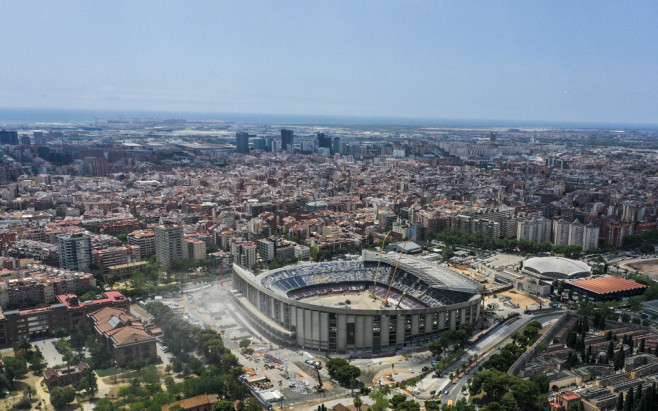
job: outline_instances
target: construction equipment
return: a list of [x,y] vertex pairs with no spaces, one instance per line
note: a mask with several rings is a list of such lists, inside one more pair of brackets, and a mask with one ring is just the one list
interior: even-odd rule
[[379,259],[373,284],[373,286],[370,293],[370,297],[374,300],[376,300],[376,296],[374,291],[376,286],[379,273],[380,266],[384,248],[386,244],[386,241],[392,230],[390,230],[385,237],[382,242],[382,244],[379,255]]
[[399,300],[395,308],[397,310],[399,307],[403,299],[403,298],[407,293],[408,292],[404,291]]
[[408,243],[415,239],[415,237],[412,238],[406,241],[401,251],[394,271],[391,279],[387,293],[385,299],[383,303],[383,306],[387,307],[390,305],[388,301],[393,282],[395,278],[401,259],[405,249]]
[[324,390],[323,385],[319,371],[319,368],[316,367],[316,373],[317,383],[316,388],[315,386],[316,391],[320,392]]

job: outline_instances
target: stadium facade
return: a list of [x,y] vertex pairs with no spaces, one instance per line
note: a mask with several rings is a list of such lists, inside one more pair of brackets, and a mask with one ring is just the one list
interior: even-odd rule
[[[419,258],[402,256],[396,273],[395,269],[399,256],[395,253],[384,254],[378,271],[379,253],[364,250],[362,261],[314,263],[269,271],[258,276],[235,264],[232,294],[255,328],[273,342],[300,347],[305,349],[340,353],[377,352],[391,351],[405,347],[424,345],[436,339],[441,331],[457,327],[465,322],[475,322],[480,318],[481,286],[465,276]],[[381,303],[385,298],[390,284],[389,307],[380,306],[376,309],[364,309],[348,305],[332,306],[303,301],[311,297],[360,293],[374,294]],[[402,297],[404,304],[397,304]]]

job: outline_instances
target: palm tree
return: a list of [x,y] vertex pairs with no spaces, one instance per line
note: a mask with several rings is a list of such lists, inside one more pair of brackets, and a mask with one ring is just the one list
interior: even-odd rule
[[362,401],[358,395],[354,398],[353,402],[354,406],[355,407],[357,411],[360,411],[362,405]]
[[30,385],[27,385],[25,389],[23,391],[24,395],[28,397],[30,400],[31,402],[32,397],[35,393],[35,389]]

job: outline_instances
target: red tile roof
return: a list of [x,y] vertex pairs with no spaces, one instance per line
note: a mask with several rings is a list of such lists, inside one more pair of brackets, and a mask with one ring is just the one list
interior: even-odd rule
[[571,284],[579,288],[599,294],[607,294],[619,292],[643,289],[647,288],[647,286],[639,283],[614,276],[606,276],[602,277],[572,281]]

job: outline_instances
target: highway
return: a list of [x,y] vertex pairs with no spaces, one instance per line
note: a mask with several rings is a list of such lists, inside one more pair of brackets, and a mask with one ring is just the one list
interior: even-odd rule
[[431,398],[430,392],[435,390],[437,395],[442,399],[442,403],[446,403],[451,400],[454,402],[464,396],[461,390],[471,376],[476,370],[471,371],[467,374],[462,373],[461,376],[452,382],[450,382],[446,375],[453,372],[458,368],[462,370],[474,355],[478,356],[486,353],[480,363],[485,361],[498,350],[495,349],[504,344],[514,332],[521,329],[530,322],[536,320],[542,322],[544,325],[556,320],[566,312],[557,310],[557,312],[535,315],[521,315],[515,320],[511,320],[500,327],[482,340],[472,346],[467,348],[462,356],[451,366],[444,371],[442,378],[434,379],[432,374],[428,375],[420,386],[420,391],[417,396],[419,400],[425,400]]

